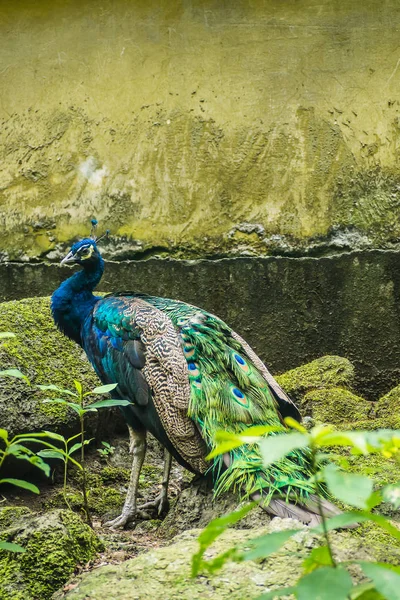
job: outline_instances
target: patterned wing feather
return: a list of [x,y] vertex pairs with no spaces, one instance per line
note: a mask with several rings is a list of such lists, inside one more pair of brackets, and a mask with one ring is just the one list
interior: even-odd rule
[[120,396],[142,406],[147,404],[150,395],[167,436],[179,455],[196,471],[202,473],[209,467],[204,459],[207,452],[206,446],[195,423],[188,417],[188,407],[190,399],[190,385],[187,373],[187,364],[183,354],[179,336],[170,318],[163,312],[139,296],[107,296],[97,303],[92,319],[85,325],[85,349],[102,381],[118,382],[117,390]]
[[[188,414],[198,426],[209,448],[215,447],[215,431],[222,430],[237,433],[243,431],[250,425],[269,425],[277,428],[276,435],[285,429],[280,408],[281,404],[288,410],[286,414],[298,415],[298,411],[281,389],[281,403],[277,398],[280,388],[272,385],[274,380],[258,357],[246,343],[222,321],[209,313],[181,302],[153,297],[143,296],[147,302],[168,315],[179,332],[191,390]],[[230,460],[225,466],[223,456],[212,465],[216,481],[216,492],[219,493],[231,488],[248,495],[260,490],[270,498],[275,493],[299,500],[306,499],[312,488],[308,481],[310,471],[309,458],[306,452],[295,452],[270,467],[264,468],[257,446],[245,445],[231,452]]]

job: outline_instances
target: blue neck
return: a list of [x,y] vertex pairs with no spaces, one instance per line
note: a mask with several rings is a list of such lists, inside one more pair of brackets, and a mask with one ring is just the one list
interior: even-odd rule
[[91,312],[99,298],[93,295],[93,291],[101,279],[104,269],[104,260],[99,256],[97,261],[93,264],[78,272],[61,284],[57,290],[53,293],[51,301],[51,308],[54,320],[58,328],[69,337],[81,345],[82,345],[81,334],[81,328],[84,322]]

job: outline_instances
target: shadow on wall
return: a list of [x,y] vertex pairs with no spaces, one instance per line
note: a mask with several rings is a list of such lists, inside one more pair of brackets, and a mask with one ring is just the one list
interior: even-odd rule
[[[276,374],[327,354],[336,354],[349,358],[356,366],[358,391],[370,399],[374,399],[400,382],[400,253],[391,251],[363,251],[321,258],[286,258],[280,257],[187,261],[152,259],[146,261],[108,262],[100,289],[106,291],[134,290],[183,300],[206,309],[218,315],[245,337]],[[48,296],[71,273],[57,265],[41,264],[8,264],[0,264],[1,301],[33,296]]]

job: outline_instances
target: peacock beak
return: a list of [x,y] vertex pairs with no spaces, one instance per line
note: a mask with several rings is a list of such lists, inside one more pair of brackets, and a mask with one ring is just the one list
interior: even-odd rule
[[62,265],[76,261],[76,257],[72,251],[70,251],[64,258],[61,262],[60,265]]

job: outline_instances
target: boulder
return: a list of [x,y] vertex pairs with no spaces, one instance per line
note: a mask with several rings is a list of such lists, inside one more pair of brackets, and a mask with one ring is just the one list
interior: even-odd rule
[[[205,554],[208,559],[250,539],[273,532],[296,528],[301,530],[286,543],[282,550],[261,561],[229,562],[214,575],[204,573],[196,578],[191,578],[191,558],[198,548],[197,538],[201,530],[191,530],[177,536],[169,546],[150,551],[122,563],[102,566],[69,582],[67,593],[57,592],[52,600],[95,600],[147,600],[152,597],[161,600],[194,600],[219,599],[239,600],[256,598],[272,589],[293,585],[302,573],[302,562],[311,549],[322,544],[322,539],[294,520],[275,518],[267,526],[249,530],[228,529]],[[370,560],[391,554],[387,541],[376,540],[370,546],[364,538],[352,532],[332,532],[331,539],[336,559],[340,561],[353,560],[355,555],[361,560]],[[356,583],[362,579],[360,571],[351,569]]]
[[344,388],[332,387],[328,388],[313,390],[305,394],[302,401],[302,410],[303,416],[308,415],[312,417],[316,423],[324,423],[338,425],[354,421],[365,420],[373,413],[374,407],[372,403]]
[[[43,399],[50,396],[49,392],[43,392],[35,388],[36,384],[53,384],[74,390],[74,380],[79,380],[88,391],[100,383],[84,353],[77,344],[69,340],[56,329],[51,316],[49,298],[31,298],[0,304],[0,332],[7,331],[14,333],[16,337],[2,340],[0,344],[0,369],[17,368],[31,380],[31,387],[23,380],[7,377],[0,377],[0,422],[2,427],[8,430],[10,435],[25,432],[35,432],[46,429],[68,435],[77,432],[79,424],[76,413],[62,405],[42,403]],[[91,427],[92,431],[96,421],[96,414],[91,412]]]
[[25,507],[10,507],[0,510],[0,540],[16,543],[26,549],[24,553],[14,553],[3,550],[0,551],[0,598],[6,600],[48,600],[68,579],[78,565],[84,566],[99,551],[103,550],[103,545],[90,527],[83,523],[79,516],[68,510],[52,510],[41,516]]
[[379,399],[375,406],[376,412],[376,416],[381,419],[384,419],[391,422],[395,419],[398,421],[397,428],[400,428],[400,385],[391,390],[385,395]]
[[286,372],[276,378],[278,382],[294,401],[298,403],[300,408],[302,405],[302,398],[307,392],[312,390],[330,387],[341,387],[351,389],[354,382],[355,373],[354,368],[351,362],[345,358],[337,356],[331,356],[327,355],[317,359],[311,362]]

